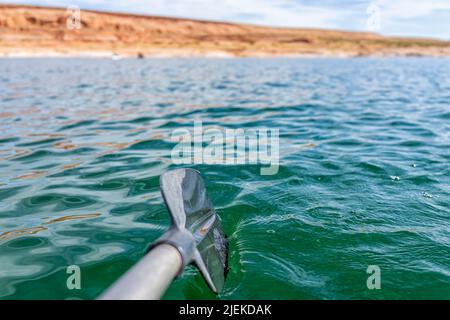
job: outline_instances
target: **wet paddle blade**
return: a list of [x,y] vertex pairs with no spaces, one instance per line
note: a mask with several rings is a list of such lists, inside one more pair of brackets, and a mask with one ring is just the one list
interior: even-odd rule
[[193,258],[193,262],[197,265],[206,281],[212,290],[217,293],[222,290],[227,272],[228,242],[221,225],[219,216],[216,213],[208,196],[202,179],[198,171],[191,169],[176,169],[165,173],[161,175],[160,182],[161,192],[171,217],[172,227],[180,229],[186,229],[192,233],[195,239],[197,250]]

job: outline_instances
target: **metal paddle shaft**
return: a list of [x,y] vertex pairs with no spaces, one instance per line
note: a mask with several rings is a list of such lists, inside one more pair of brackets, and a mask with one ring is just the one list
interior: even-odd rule
[[164,235],[151,245],[148,254],[106,291],[100,298],[104,300],[141,299],[159,299],[175,277],[181,274],[187,264],[192,263],[199,269],[209,287],[216,293],[222,290],[227,272],[228,242],[220,224],[220,220],[208,198],[204,184],[198,172],[192,169],[177,169],[164,173],[160,178],[160,189],[171,218],[171,225]]
[[99,298],[103,300],[154,300],[158,299],[162,296],[169,285],[179,272],[182,266],[182,259],[178,251],[175,247],[167,244],[161,244],[153,249],[146,255],[124,275],[104,294]]

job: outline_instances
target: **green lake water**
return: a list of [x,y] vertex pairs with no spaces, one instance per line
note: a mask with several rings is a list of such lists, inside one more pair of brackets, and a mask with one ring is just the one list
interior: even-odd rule
[[[180,167],[171,162],[171,133],[178,128],[192,129],[195,120],[202,120],[204,127],[237,128],[267,128],[280,130],[280,168],[275,176],[260,175],[261,165],[191,165],[202,173],[209,194],[230,240],[229,271],[223,292],[217,297],[210,292],[195,268],[189,267],[170,287],[164,299],[450,299],[450,59],[382,59],[356,58],[352,59],[163,59],[148,60],[44,59],[0,59],[0,299],[93,299],[139,259],[151,242],[161,235],[168,226],[168,216],[159,192],[159,175],[168,169]],[[81,290],[68,290],[66,267],[77,264],[81,271]],[[368,290],[366,282],[369,265],[378,265],[381,271],[381,290]]]

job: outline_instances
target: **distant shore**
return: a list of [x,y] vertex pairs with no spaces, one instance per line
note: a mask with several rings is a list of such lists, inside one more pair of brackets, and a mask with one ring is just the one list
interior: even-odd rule
[[366,56],[383,57],[410,57],[425,56],[450,57],[450,42],[431,39],[415,38],[386,37],[373,33],[311,29],[277,28],[240,24],[125,14],[81,10],[76,28],[68,28],[68,21],[72,13],[62,8],[39,7],[11,5],[0,5],[0,57],[72,57],[109,58],[116,59],[134,57],[142,58],[165,57],[218,57],[222,58],[241,57],[362,57]]
[[142,52],[106,51],[94,50],[88,51],[76,50],[72,51],[68,50],[41,50],[37,49],[27,50],[20,49],[16,50],[0,50],[0,58],[93,58],[108,58],[114,60],[137,58],[141,59],[160,58],[221,58],[225,59],[238,58],[348,58],[363,57],[384,58],[407,57],[450,57],[450,54],[427,52],[428,53],[411,51],[405,52],[383,52],[367,54],[354,54],[347,52],[339,52],[335,51],[307,53],[280,53],[254,52],[250,52],[243,54],[235,54],[225,51],[208,51],[182,50],[160,49]]
[[334,58],[338,59],[341,58],[399,58],[405,57],[430,58],[450,58],[450,55],[445,54],[398,54],[383,54],[357,55],[332,53],[316,54],[272,54],[258,53],[243,55],[235,55],[224,52],[200,52],[202,53],[175,51],[174,52],[166,51],[161,51],[153,53],[146,53],[145,55],[123,54],[118,54],[114,52],[99,52],[95,51],[87,52],[55,52],[57,51],[27,52],[16,51],[12,52],[0,52],[0,59],[24,58],[61,58],[100,59],[110,59],[114,60],[129,59],[159,59],[182,58],[198,58],[223,59],[246,58],[259,58],[263,59],[268,58]]

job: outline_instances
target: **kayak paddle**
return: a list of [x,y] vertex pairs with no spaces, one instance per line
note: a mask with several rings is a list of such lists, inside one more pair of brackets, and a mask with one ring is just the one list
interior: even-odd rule
[[223,288],[227,270],[228,242],[221,226],[220,220],[209,199],[202,179],[197,171],[192,169],[178,169],[164,172],[160,178],[160,189],[171,218],[171,225],[164,235],[159,238],[151,245],[147,254],[104,293],[98,298],[102,300],[126,300],[159,299],[163,294],[173,279],[182,273],[186,265],[192,263],[199,269],[206,282],[213,292],[218,293]]

